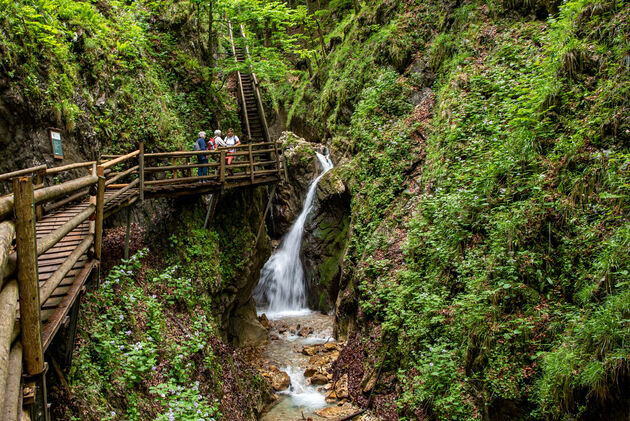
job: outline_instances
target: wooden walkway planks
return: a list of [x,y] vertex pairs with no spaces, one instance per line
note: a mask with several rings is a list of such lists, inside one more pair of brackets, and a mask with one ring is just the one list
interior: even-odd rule
[[[98,262],[90,257],[86,252],[76,263],[45,302],[41,303],[42,336],[44,351],[49,346],[79,295],[89,275]],[[263,177],[257,177],[253,180],[248,176],[238,174],[229,177],[222,183],[214,180],[206,183],[194,182],[158,185],[145,187],[145,194],[150,197],[197,195],[250,185],[263,185],[278,182],[280,177],[276,174]],[[40,288],[44,285],[83,240],[90,235],[90,221],[84,221],[49,250],[38,257],[38,274]],[[45,216],[36,223],[36,238],[41,240],[88,207],[89,201],[85,200],[59,209],[55,212]],[[135,203],[139,198],[139,189],[133,188],[115,197],[118,190],[109,188],[105,194],[105,215],[111,215]]]

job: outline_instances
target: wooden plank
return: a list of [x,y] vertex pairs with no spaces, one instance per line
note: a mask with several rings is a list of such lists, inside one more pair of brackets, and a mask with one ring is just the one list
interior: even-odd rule
[[71,289],[56,311],[50,316],[42,334],[43,349],[46,350],[52,341],[64,318],[76,300],[82,288],[96,263],[92,259],[77,276]]

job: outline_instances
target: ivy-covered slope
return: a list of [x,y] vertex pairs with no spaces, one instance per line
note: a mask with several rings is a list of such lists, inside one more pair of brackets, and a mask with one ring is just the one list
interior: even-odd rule
[[145,2],[45,0],[25,1],[1,0],[0,5],[0,90],[15,112],[44,127],[56,125],[102,151],[119,152],[133,150],[141,140],[151,149],[166,149],[189,148],[199,130],[216,128],[218,124],[238,127],[235,99],[223,87],[226,78],[213,75],[208,45],[219,42],[208,36],[206,13],[195,1],[174,2],[166,0]]
[[294,114],[311,120],[319,132],[332,137],[333,150],[344,164],[345,178],[352,191],[352,229],[337,310],[338,332],[358,330],[365,339],[379,342],[378,352],[364,353],[350,391],[355,400],[366,402],[362,389],[370,375],[369,365],[386,360],[376,395],[394,397],[395,407],[387,406],[389,399],[375,400],[379,411],[389,417],[445,419],[616,419],[630,410],[630,282],[629,166],[630,162],[630,7],[623,1],[456,1],[366,1],[357,15],[348,2],[332,2],[327,14],[336,17],[326,38],[330,53],[315,75],[293,80],[294,95],[284,105]]

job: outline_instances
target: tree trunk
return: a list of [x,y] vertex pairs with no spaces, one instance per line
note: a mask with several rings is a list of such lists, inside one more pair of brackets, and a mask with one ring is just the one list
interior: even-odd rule
[[214,69],[215,65],[214,56],[214,44],[215,40],[214,33],[214,17],[213,19],[214,0],[210,0],[208,3],[208,40],[207,45],[208,54],[209,66],[211,70],[211,75],[214,75]]

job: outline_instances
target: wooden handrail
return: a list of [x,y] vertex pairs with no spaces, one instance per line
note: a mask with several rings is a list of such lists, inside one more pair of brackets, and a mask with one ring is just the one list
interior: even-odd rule
[[40,171],[44,171],[48,168],[45,164],[41,165],[24,169],[11,172],[2,174],[0,174],[0,181],[9,181],[13,178],[20,176],[28,175],[36,173]]
[[213,163],[201,164],[175,165],[158,167],[145,167],[145,173],[160,172],[188,169],[195,168],[203,168],[216,167],[220,165],[218,162],[211,162]]
[[136,179],[130,183],[123,188],[118,191],[107,199],[104,203],[108,203],[114,200],[133,187],[139,184],[140,180],[141,179]]
[[43,285],[39,290],[40,302],[43,303],[50,297],[59,284],[80,258],[88,249],[94,241],[94,237],[90,235],[83,240],[73,251]]
[[130,153],[111,160],[102,163],[100,164],[104,167],[102,168],[108,168],[119,163],[123,162],[140,154],[140,150],[136,150],[136,151]]
[[89,192],[89,188],[85,188],[63,199],[45,206],[44,207],[44,212],[47,213],[51,212],[51,211],[59,208],[88,194]]
[[74,169],[93,166],[96,162],[97,161],[86,161],[88,162],[83,162],[75,163],[57,167],[49,168],[48,167],[45,171],[47,175],[54,174]]
[[121,178],[125,176],[135,172],[139,170],[139,165],[130,168],[124,171],[119,173],[115,173],[116,175],[110,179],[105,182],[106,187],[107,186],[114,183]]
[[[269,132],[265,114],[264,109],[264,105],[260,94],[258,81],[255,73],[252,71],[251,76],[252,74],[253,87],[254,93],[256,97],[258,105],[258,112],[259,116],[262,120],[264,132],[265,140],[270,142],[271,138]],[[245,40],[246,37],[243,23],[240,27],[242,36]],[[249,49],[247,44],[245,44],[245,49],[248,59],[251,59]]]
[[8,269],[8,263],[11,247],[12,242],[15,234],[15,226],[13,222],[9,221],[4,222],[0,223],[0,287],[9,276]]
[[50,201],[72,193],[76,191],[95,184],[98,179],[96,175],[91,175],[72,180],[61,184],[40,189],[34,192],[34,197],[35,203],[40,203]]
[[37,256],[40,256],[51,248],[64,237],[91,216],[95,211],[95,205],[91,204],[81,212],[61,226],[53,231],[44,238],[37,241]]

